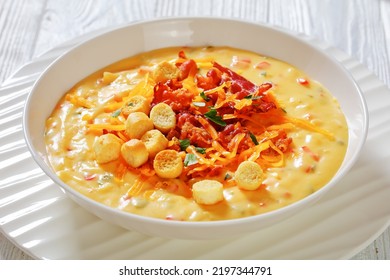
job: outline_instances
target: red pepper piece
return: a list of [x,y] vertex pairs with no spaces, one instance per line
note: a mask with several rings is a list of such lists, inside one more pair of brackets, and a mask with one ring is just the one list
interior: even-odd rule
[[315,153],[307,146],[302,146],[302,150],[310,155],[313,159],[314,160],[317,162],[320,160],[320,156]]
[[84,178],[86,181],[90,181],[95,179],[97,175],[95,174],[87,174],[89,175],[85,175]]
[[309,85],[309,81],[307,79],[303,78],[297,78],[297,82],[302,85],[304,86],[308,86]]

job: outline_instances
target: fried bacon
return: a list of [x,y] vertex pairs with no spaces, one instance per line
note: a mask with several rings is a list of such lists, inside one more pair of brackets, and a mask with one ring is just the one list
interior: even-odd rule
[[[170,131],[166,135],[169,140],[176,139],[182,140],[187,139],[193,147],[202,148],[204,154],[207,148],[217,154],[196,155],[204,157],[202,163],[194,164],[187,168],[187,176],[195,177],[200,176],[218,175],[223,166],[229,163],[236,155],[248,153],[256,150],[257,141],[253,141],[254,134],[249,130],[254,128],[257,135],[264,133],[267,126],[276,122],[284,123],[283,112],[279,108],[275,98],[267,92],[274,86],[271,82],[256,85],[237,73],[215,62],[205,75],[198,73],[198,67],[195,61],[187,58],[184,52],[180,52],[176,65],[179,71],[177,77],[163,82],[158,82],[154,87],[154,95],[151,107],[161,102],[168,104],[176,114],[176,127]],[[260,152],[267,157],[278,157],[289,150],[292,140],[283,129],[270,139],[262,140],[273,142]],[[232,116],[217,124],[204,115],[211,110],[218,112],[214,116],[221,120],[226,115]],[[200,99],[205,105],[201,107],[194,106]],[[181,149],[176,142],[171,149]],[[195,91],[191,88],[187,85],[195,85]],[[216,156],[219,160],[215,161],[211,159]],[[197,96],[197,90],[199,90],[199,96]],[[203,164],[209,161],[208,165]]]

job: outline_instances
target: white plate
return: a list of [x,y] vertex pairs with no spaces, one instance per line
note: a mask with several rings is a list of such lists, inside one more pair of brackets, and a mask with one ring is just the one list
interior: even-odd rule
[[33,257],[45,259],[340,259],[349,258],[360,251],[382,233],[390,223],[390,165],[382,164],[390,158],[390,149],[387,144],[390,132],[386,127],[390,120],[390,91],[360,64],[343,53],[311,38],[304,37],[307,41],[320,47],[336,58],[350,71],[364,93],[370,113],[370,127],[367,142],[360,158],[348,175],[307,211],[277,225],[239,238],[208,241],[176,240],[149,237],[136,232],[132,232],[107,223],[90,214],[74,203],[41,171],[30,155],[24,142],[21,124],[24,101],[33,83],[38,76],[54,59],[77,43],[89,38],[91,33],[67,43],[43,55],[21,68],[5,82],[0,90],[0,184],[0,229],[10,240]]

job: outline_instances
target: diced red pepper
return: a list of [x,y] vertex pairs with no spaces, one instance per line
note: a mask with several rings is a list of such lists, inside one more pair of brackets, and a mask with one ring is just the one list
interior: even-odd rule
[[234,67],[239,67],[244,68],[249,67],[249,65],[251,62],[250,58],[244,58],[236,56],[233,56],[231,66]]
[[310,148],[306,146],[302,146],[302,150],[307,153],[317,162],[320,160],[320,156],[314,153]]
[[304,86],[308,86],[309,85],[309,81],[307,79],[303,78],[297,78],[297,82],[302,85]]
[[84,176],[84,178],[86,181],[90,181],[95,179],[97,175],[95,174],[88,174]]
[[257,64],[256,64],[255,68],[260,69],[267,69],[270,65],[271,64],[265,61],[263,61],[261,62]]

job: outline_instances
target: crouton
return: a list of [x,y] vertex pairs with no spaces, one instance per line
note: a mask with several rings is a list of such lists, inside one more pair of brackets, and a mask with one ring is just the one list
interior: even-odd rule
[[153,129],[148,131],[142,136],[141,141],[143,141],[148,151],[150,159],[151,158],[152,158],[159,152],[165,149],[168,145],[168,141],[166,137],[158,130],[157,129]]
[[181,157],[177,151],[173,150],[163,150],[159,152],[158,152],[155,157],[153,162],[153,166],[156,173],[159,177],[164,178],[175,178],[179,176],[182,172],[183,170],[183,162]]
[[139,95],[135,95],[128,100],[125,105],[122,109],[122,114],[127,117],[130,113],[138,112],[142,112],[146,114],[147,115],[149,115],[150,111],[150,102],[143,96]]
[[235,173],[234,178],[236,182],[238,187],[245,190],[254,190],[258,188],[259,188],[262,183],[263,177],[263,172],[261,168],[257,163],[250,161],[245,161],[240,164]]
[[147,162],[149,155],[145,145],[141,140],[136,139],[132,139],[124,143],[121,147],[121,154],[122,156],[129,165],[135,168],[136,168],[142,165]]
[[164,133],[168,132],[176,126],[176,115],[170,106],[164,103],[159,103],[152,108],[150,114],[150,118],[157,129]]
[[145,113],[141,112],[136,112],[129,114],[125,123],[125,131],[129,138],[134,139],[140,139],[145,133],[146,132],[153,129],[154,128],[153,123]]
[[192,191],[194,200],[199,204],[210,205],[215,204],[219,202],[224,200],[223,191],[223,185],[219,182],[215,180],[201,180],[203,181],[196,182],[192,187]]
[[179,69],[174,65],[166,61],[163,61],[157,65],[153,73],[153,77],[157,84],[159,82],[164,82],[170,79],[172,79],[177,78],[179,73]]
[[115,160],[119,158],[121,146],[124,142],[119,138],[113,134],[109,133],[99,136],[94,143],[93,147],[96,159],[96,161],[100,164],[106,163]]

